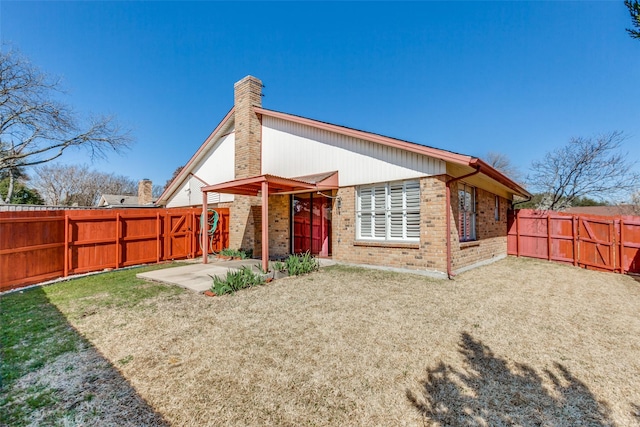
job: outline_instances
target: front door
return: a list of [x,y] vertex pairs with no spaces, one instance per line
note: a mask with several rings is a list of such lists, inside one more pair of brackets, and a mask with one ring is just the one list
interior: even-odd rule
[[303,253],[308,251],[313,255],[323,257],[327,257],[331,255],[331,199],[322,195],[311,193],[292,195],[292,253]]

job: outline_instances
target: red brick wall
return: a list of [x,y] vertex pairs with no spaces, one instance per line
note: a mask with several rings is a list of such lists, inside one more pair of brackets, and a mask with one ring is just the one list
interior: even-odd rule
[[269,252],[271,257],[286,257],[290,252],[290,195],[276,195],[269,198]]
[[379,265],[403,268],[437,271],[446,271],[446,257],[445,186],[443,177],[429,177],[420,179],[422,204],[421,208],[421,242],[407,243],[366,242],[356,240],[356,187],[345,187],[338,190],[338,195],[341,199],[341,208],[337,209],[334,201],[333,228],[333,259],[350,263]]
[[452,227],[452,268],[454,272],[484,261],[488,261],[507,255],[507,211],[509,204],[508,200],[500,197],[500,211],[499,220],[495,220],[494,208],[495,204],[495,195],[480,188],[476,188],[476,241],[468,242],[460,242],[458,236],[458,188],[456,183],[451,187]]
[[[361,264],[381,265],[402,268],[446,272],[446,193],[445,176],[421,178],[421,238],[419,243],[409,244],[378,242],[356,242],[356,187],[343,187],[337,192],[341,199],[341,209],[337,209],[334,203],[333,230],[333,259],[340,261]],[[508,204],[506,199],[500,198],[500,218],[497,222],[494,217],[494,194],[477,188],[476,228],[478,241],[460,244],[458,236],[457,215],[458,197],[456,183],[451,192],[451,225],[452,265],[454,271],[483,261],[506,255],[506,216]]]

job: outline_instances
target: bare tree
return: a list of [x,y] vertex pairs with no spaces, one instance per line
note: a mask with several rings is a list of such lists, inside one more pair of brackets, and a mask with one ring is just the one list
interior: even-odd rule
[[627,7],[629,11],[631,18],[633,26],[638,29],[627,29],[627,33],[628,32],[632,38],[640,39],[640,0],[625,0],[624,3]]
[[20,168],[42,164],[58,158],[69,148],[82,148],[87,150],[92,159],[105,156],[110,151],[120,152],[129,147],[132,141],[127,131],[123,131],[112,117],[102,116],[81,120],[71,107],[57,100],[62,93],[60,81],[49,77],[14,50],[0,51],[0,170],[9,176],[9,190],[6,199],[11,200],[16,171]]
[[634,192],[631,196],[630,204],[633,215],[640,215],[640,190]]
[[164,186],[163,191],[166,190],[176,177],[180,174],[184,167],[185,166],[178,166],[174,171],[171,177],[166,182]]
[[546,154],[543,160],[533,162],[531,167],[532,173],[527,180],[532,187],[543,196],[539,209],[560,210],[571,206],[577,199],[585,197],[602,200],[620,200],[627,197],[631,191],[636,189],[640,180],[640,175],[632,170],[634,163],[627,160],[626,154],[620,151],[624,137],[620,131],[589,138],[572,138],[567,145]]
[[112,194],[133,195],[137,194],[137,183],[128,177],[90,170],[86,165],[71,165],[49,164],[35,168],[35,175],[33,179],[33,185],[43,197],[47,205],[62,205],[95,206],[102,194]]
[[513,165],[511,161],[507,155],[493,151],[489,151],[486,155],[486,161],[489,165],[498,170],[512,179],[516,181],[520,181],[522,175],[517,167]]
[[152,197],[155,198],[159,198],[161,194],[162,194],[164,190],[164,186],[156,184],[155,183],[152,187]]

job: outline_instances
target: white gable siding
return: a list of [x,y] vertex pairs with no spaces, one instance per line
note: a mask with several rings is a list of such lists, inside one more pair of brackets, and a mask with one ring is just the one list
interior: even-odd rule
[[262,139],[262,173],[286,177],[293,177],[338,170],[340,186],[347,186],[414,178],[446,173],[446,165],[443,161],[415,153],[311,127],[276,118],[263,116]]
[[[169,199],[167,203],[167,207],[177,207],[197,205],[202,205],[202,193],[200,188],[206,184],[193,176],[194,175],[211,185],[228,181],[233,180],[235,176],[234,167],[235,144],[233,132],[219,140],[205,158],[195,165],[191,171],[193,175],[189,175],[185,180],[180,188]],[[209,203],[213,203],[233,201],[233,195],[214,193],[208,193],[208,199]]]

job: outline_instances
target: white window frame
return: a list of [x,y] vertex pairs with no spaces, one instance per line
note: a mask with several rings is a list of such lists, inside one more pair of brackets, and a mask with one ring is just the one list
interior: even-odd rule
[[356,194],[356,232],[357,240],[372,241],[407,242],[420,242],[420,210],[421,206],[420,187],[420,182],[416,180],[393,182],[362,186],[358,187]]
[[477,216],[476,209],[476,188],[463,183],[460,183],[458,187],[458,199],[459,235],[459,240],[462,242],[477,240],[476,227],[476,220]]

